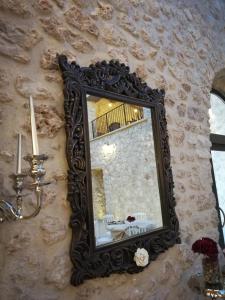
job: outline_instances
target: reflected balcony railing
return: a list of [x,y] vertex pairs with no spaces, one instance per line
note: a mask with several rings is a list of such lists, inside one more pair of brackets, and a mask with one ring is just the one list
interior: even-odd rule
[[92,138],[95,138],[106,134],[120,128],[124,127],[140,120],[143,119],[143,108],[141,107],[136,106],[132,106],[128,104],[122,104],[111,110],[97,118],[92,121],[91,122],[92,134]]

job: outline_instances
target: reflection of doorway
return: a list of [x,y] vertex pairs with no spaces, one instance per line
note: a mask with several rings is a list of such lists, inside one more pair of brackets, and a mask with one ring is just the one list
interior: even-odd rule
[[94,217],[95,219],[99,219],[102,220],[106,213],[106,204],[104,187],[103,178],[103,170],[101,169],[92,169],[92,189],[93,201]]

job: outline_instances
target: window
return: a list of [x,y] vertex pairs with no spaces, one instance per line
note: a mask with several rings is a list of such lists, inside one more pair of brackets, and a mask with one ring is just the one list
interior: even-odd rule
[[210,129],[211,133],[210,137],[212,144],[211,152],[212,158],[212,168],[213,184],[213,188],[217,201],[216,205],[219,215],[219,221],[220,243],[221,247],[224,247],[225,233],[225,226],[224,228],[225,216],[224,214],[225,210],[225,183],[224,185],[225,179],[225,100],[219,95],[215,93],[211,93],[210,101],[211,103],[211,109],[209,110],[210,120]]

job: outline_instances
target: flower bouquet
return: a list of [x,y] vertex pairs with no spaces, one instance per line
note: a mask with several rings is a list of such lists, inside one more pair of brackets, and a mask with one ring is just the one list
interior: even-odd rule
[[126,220],[129,222],[134,222],[136,220],[135,217],[131,216],[128,216]]
[[202,260],[203,271],[203,275],[205,283],[205,287],[208,288],[219,288],[220,286],[220,274],[218,258],[218,252],[217,243],[213,240],[205,237],[201,239],[196,241],[192,246],[192,251],[196,253],[203,254],[204,256]]

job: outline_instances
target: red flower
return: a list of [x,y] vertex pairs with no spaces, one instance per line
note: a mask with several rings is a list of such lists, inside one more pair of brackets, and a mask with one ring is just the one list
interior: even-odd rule
[[135,221],[135,217],[129,216],[128,215],[127,220],[129,222],[131,222]]
[[218,254],[218,252],[217,243],[211,239],[209,238],[203,238],[201,239],[196,241],[192,246],[192,251],[196,253],[200,253],[205,255],[211,258],[217,258]]

